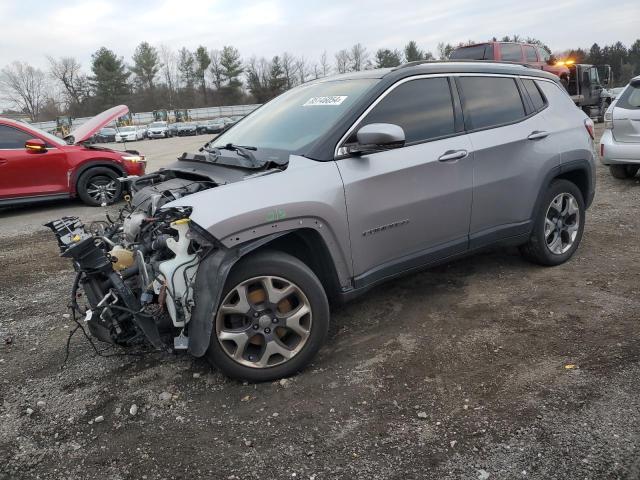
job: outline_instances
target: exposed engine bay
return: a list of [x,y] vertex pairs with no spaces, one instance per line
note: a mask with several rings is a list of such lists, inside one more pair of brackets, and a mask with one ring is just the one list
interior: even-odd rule
[[[168,203],[188,195],[225,184],[280,171],[283,166],[262,165],[258,168],[237,168],[203,161],[192,154],[184,154],[176,163],[157,172],[131,179],[129,189],[131,194],[115,220],[106,215],[106,220],[85,225],[76,217],[64,217],[46,224],[56,235],[62,256],[72,259],[76,275],[71,294],[71,307],[74,317],[84,318],[84,324],[94,338],[124,347],[147,345],[159,350],[185,350],[189,348],[189,324],[196,306],[196,278],[200,267],[205,260],[209,262],[208,270],[213,271],[212,265],[230,268],[233,252],[226,251],[209,233],[190,221],[191,207],[162,207]],[[207,301],[201,300],[201,311],[213,307],[223,285],[210,286],[211,280],[202,279],[201,283],[206,286]],[[194,350],[198,356],[204,354],[208,339]]]

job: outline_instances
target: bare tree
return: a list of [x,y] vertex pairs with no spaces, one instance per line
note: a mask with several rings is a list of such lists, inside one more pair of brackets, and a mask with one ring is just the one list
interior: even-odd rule
[[68,110],[73,115],[79,114],[80,106],[89,96],[89,88],[87,76],[81,71],[82,67],[80,63],[73,57],[62,57],[58,59],[48,56],[47,58],[50,65],[49,74],[59,85],[63,90],[63,94],[65,98]]
[[339,74],[348,72],[351,64],[351,59],[350,54],[347,50],[343,49],[335,54],[336,65],[336,69]]
[[324,51],[320,59],[320,68],[321,76],[323,77],[327,76],[330,72],[331,68],[329,64],[326,51]]
[[221,56],[221,52],[218,50],[211,50],[209,55],[211,61],[210,65],[209,70],[212,80],[212,84],[215,86],[216,90],[220,90],[222,86],[223,82],[223,70],[222,66],[220,62]]
[[47,93],[46,77],[43,71],[33,67],[25,62],[16,61],[0,71],[0,88],[5,95],[5,99],[12,103],[16,108],[27,113],[32,121],[37,121],[40,115],[40,112],[47,100]]
[[295,58],[286,51],[281,58],[281,66],[284,74],[285,80],[285,85],[286,89],[290,89],[297,84],[297,66]]
[[309,74],[309,71],[304,57],[300,57],[296,62],[296,69],[297,71],[299,84],[301,84],[305,83]]
[[179,76],[177,65],[177,60],[175,52],[170,47],[162,44],[159,48],[159,55],[162,65],[161,70],[161,74],[166,85],[169,97],[168,100],[169,107],[174,107],[176,90],[178,86]]
[[351,64],[350,70],[355,71],[360,71],[366,69],[370,64],[369,59],[369,55],[365,47],[362,44],[358,43],[351,48],[349,57]]

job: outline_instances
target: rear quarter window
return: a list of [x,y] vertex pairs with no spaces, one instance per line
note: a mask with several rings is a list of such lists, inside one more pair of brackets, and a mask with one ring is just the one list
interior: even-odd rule
[[533,80],[527,79],[523,79],[522,82],[533,105],[533,107],[536,112],[542,110],[546,105],[546,101],[542,94],[537,85]]
[[515,122],[525,117],[525,109],[518,88],[514,79],[505,77],[459,77],[458,81],[462,91],[464,115],[467,128],[474,130],[488,128]]
[[629,85],[622,93],[619,98],[615,106],[626,109],[640,109],[640,88]]

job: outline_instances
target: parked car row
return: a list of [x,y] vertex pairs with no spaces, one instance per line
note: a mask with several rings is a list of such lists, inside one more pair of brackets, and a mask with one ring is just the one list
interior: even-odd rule
[[221,117],[214,119],[195,122],[183,122],[169,123],[165,121],[159,121],[153,122],[148,125],[135,126],[113,127],[104,127],[92,137],[92,143],[103,143],[133,141],[147,139],[167,138],[173,136],[183,136],[203,134],[218,134],[230,126],[238,122],[244,116],[239,115],[230,117]]

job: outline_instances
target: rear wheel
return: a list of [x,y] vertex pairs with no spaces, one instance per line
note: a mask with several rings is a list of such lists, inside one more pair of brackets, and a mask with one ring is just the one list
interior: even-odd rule
[[227,280],[219,308],[213,319],[214,324],[209,348],[206,355],[209,361],[231,377],[253,381],[267,381],[291,375],[301,370],[310,362],[326,339],[329,323],[329,311],[328,302],[322,285],[312,270],[295,257],[276,251],[256,254],[242,260],[234,267]]
[[77,185],[77,193],[81,200],[85,203],[92,206],[99,206],[103,204],[111,204],[119,200],[122,194],[122,184],[117,180],[118,174],[109,168],[103,167],[97,167],[90,169],[81,175]]
[[614,178],[621,179],[626,179],[634,177],[637,173],[640,168],[640,166],[620,164],[610,165],[609,167],[611,174]]
[[534,227],[529,242],[520,248],[524,257],[535,263],[548,266],[558,265],[567,261],[574,253],[578,247],[583,234],[585,213],[584,201],[580,190],[574,183],[561,179],[553,181],[544,194],[540,209],[535,219]]

